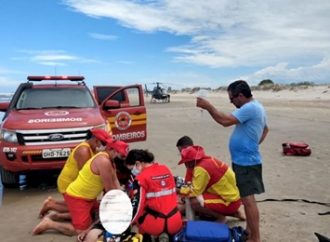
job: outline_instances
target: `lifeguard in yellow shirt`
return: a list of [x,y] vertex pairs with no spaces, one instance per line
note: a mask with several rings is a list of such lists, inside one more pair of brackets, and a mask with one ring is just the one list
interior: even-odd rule
[[64,194],[64,198],[71,216],[71,222],[64,221],[57,221],[53,220],[49,217],[45,216],[43,220],[33,229],[32,234],[35,235],[40,234],[47,230],[52,229],[70,236],[83,232],[90,227],[93,221],[92,214],[98,206],[97,198],[103,191],[107,192],[112,189],[120,189],[120,185],[116,173],[116,169],[114,161],[116,157],[123,159],[126,157],[128,150],[128,146],[125,142],[119,141],[108,140],[105,151],[96,154],[88,160],[80,171],[77,177],[67,188]]
[[[68,185],[76,179],[80,170],[87,161],[95,154],[99,151],[103,151],[106,145],[106,141],[111,138],[110,133],[102,129],[92,128],[94,129],[89,130],[87,136],[87,140],[82,142],[75,147],[71,152],[61,172],[58,177],[57,182],[58,191],[62,194],[64,194]],[[48,197],[44,202],[42,207],[39,213],[39,217],[42,217],[48,213],[48,211],[53,210],[58,212],[62,214],[51,214],[54,219],[64,219],[68,218],[68,214],[63,214],[64,213],[68,213],[68,209],[64,200],[56,200],[52,197]]]
[[180,193],[190,197],[190,203],[193,210],[199,214],[199,216],[204,216],[213,218],[220,222],[225,222],[226,220],[225,216],[234,216],[244,221],[245,217],[239,210],[241,203],[239,191],[236,185],[235,175],[231,168],[225,163],[205,154],[203,147],[196,145],[192,145],[181,150],[181,159],[178,164],[179,165],[184,163],[187,169],[192,169],[192,180],[191,186],[181,188]]

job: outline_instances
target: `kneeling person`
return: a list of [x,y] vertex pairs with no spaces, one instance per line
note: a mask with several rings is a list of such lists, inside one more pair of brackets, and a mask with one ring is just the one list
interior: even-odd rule
[[244,215],[239,210],[241,203],[239,191],[236,185],[235,175],[231,168],[225,163],[205,154],[203,147],[196,145],[192,145],[181,150],[181,159],[178,165],[185,164],[187,169],[192,169],[192,185],[190,189],[182,188],[181,193],[190,197],[192,209],[200,215],[213,218],[221,222],[225,222],[225,216],[233,216],[245,221]]
[[136,179],[137,182],[136,193],[133,200],[133,208],[134,206],[132,224],[137,225],[140,234],[147,234],[155,236],[165,233],[172,235],[178,232],[182,227],[182,218],[177,206],[177,198],[175,180],[169,168],[154,161],[154,155],[146,150],[134,149],[129,152],[126,159],[126,165],[134,165],[133,173],[137,174]]
[[39,224],[38,228],[38,234],[49,229],[54,229],[64,234],[72,236],[88,229],[93,223],[92,212],[98,207],[97,198],[104,190],[106,192],[113,189],[120,189],[120,185],[116,175],[116,170],[114,162],[115,157],[119,157],[123,158],[127,155],[128,145],[121,141],[116,141],[108,140],[106,148],[104,152],[100,152],[90,158],[79,172],[78,177],[68,186],[64,195],[64,198],[69,210],[73,223],[53,221],[49,219],[44,221],[43,224]]

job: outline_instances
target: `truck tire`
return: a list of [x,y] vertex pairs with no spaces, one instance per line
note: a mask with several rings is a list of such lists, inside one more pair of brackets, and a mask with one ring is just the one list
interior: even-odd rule
[[17,176],[12,172],[6,170],[1,167],[0,168],[2,184],[5,186],[3,187],[16,187],[18,183],[17,178]]

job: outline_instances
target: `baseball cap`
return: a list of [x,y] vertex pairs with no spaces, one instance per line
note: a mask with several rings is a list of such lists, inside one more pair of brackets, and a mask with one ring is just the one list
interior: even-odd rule
[[181,159],[178,164],[178,165],[191,161],[197,161],[202,159],[205,155],[205,153],[203,147],[196,145],[191,145],[193,146],[189,146],[181,150]]
[[95,136],[98,140],[105,142],[107,142],[108,139],[111,139],[111,137],[109,133],[103,129],[94,128],[90,130],[90,131],[94,137]]
[[129,149],[129,145],[126,143],[122,141],[109,139],[107,141],[107,147],[110,148],[114,149],[116,151],[121,155],[125,157],[127,156]]

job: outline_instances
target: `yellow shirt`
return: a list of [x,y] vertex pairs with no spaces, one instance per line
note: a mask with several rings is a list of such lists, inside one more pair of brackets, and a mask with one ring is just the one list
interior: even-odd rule
[[77,177],[79,172],[78,164],[74,157],[76,152],[78,148],[84,146],[88,147],[91,155],[92,157],[94,154],[90,146],[87,142],[84,141],[76,146],[72,151],[69,156],[57,180],[57,185],[58,191],[63,194],[66,190],[69,184],[74,181]]
[[89,159],[80,171],[76,180],[71,183],[66,190],[66,193],[71,196],[92,200],[97,198],[104,188],[103,182],[102,181],[101,176],[94,174],[92,170],[91,169],[91,164],[96,157],[101,155],[109,157],[108,153],[104,152],[99,152]]
[[[236,179],[235,174],[231,168],[223,162],[217,160],[211,157],[205,157],[194,167],[193,174],[192,183],[192,187],[190,195],[196,197],[206,192],[207,193],[215,194],[221,197],[222,202],[226,205],[230,204],[232,202],[239,200],[240,198],[238,187],[236,185]],[[210,199],[208,202],[212,202]],[[216,202],[221,202],[219,201],[213,201]]]
[[240,199],[239,191],[236,185],[235,175],[232,169],[228,169],[218,182],[217,182],[210,187],[206,188],[210,178],[209,174],[203,168],[199,167],[195,167],[194,172],[194,177],[192,183],[193,188],[192,191],[192,196],[197,196],[203,194],[205,191],[212,194],[216,194],[222,197],[223,201],[227,205],[231,203]]

